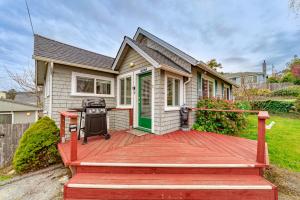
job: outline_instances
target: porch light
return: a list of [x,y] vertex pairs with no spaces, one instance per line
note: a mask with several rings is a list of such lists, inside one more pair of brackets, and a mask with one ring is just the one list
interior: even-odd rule
[[131,67],[135,66],[135,63],[131,62],[130,64],[130,68]]

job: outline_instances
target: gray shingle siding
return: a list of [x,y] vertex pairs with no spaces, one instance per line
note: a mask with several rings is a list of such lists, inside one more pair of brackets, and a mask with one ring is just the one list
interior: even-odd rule
[[165,56],[169,59],[173,61],[175,63],[183,68],[187,71],[190,72],[191,70],[191,64],[184,60],[179,57],[173,53],[152,40],[145,37],[144,37],[140,44],[142,44],[161,53],[161,54]]

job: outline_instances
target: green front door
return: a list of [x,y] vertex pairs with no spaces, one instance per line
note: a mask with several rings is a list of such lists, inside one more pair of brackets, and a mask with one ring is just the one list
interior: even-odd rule
[[143,129],[147,131],[151,131],[151,114],[152,90],[152,86],[151,88],[152,83],[152,79],[151,72],[150,72],[143,74],[139,75],[138,88],[138,122],[139,128]]

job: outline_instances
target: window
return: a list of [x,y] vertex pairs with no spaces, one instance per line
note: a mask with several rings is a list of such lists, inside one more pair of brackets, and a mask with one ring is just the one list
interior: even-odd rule
[[226,100],[230,100],[230,88],[227,86],[225,86],[224,89],[224,97],[222,97]]
[[132,80],[131,76],[126,76],[128,77],[123,77],[119,79],[119,85],[120,91],[119,98],[119,104],[122,105],[131,105],[131,101],[132,87]]
[[166,103],[165,104],[166,106],[166,110],[177,110],[181,104],[182,102],[182,79],[181,79],[177,77],[170,76],[166,76],[165,85],[165,99]]
[[210,98],[215,96],[214,93],[215,95],[214,88],[214,82],[211,80],[210,80],[203,78],[202,81],[202,87],[203,97],[206,98]]
[[8,113],[0,113],[0,124],[12,124],[12,114]]
[[86,74],[82,74],[73,72],[72,75],[72,95],[87,96],[94,96],[109,97],[113,97],[114,95],[113,90],[114,80],[113,78],[97,76]]

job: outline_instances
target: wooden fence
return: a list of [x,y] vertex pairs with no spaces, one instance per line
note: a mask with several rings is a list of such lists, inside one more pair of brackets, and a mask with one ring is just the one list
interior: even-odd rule
[[11,164],[13,156],[18,145],[19,141],[25,130],[31,125],[28,123],[24,124],[0,124],[0,168],[8,165]]

